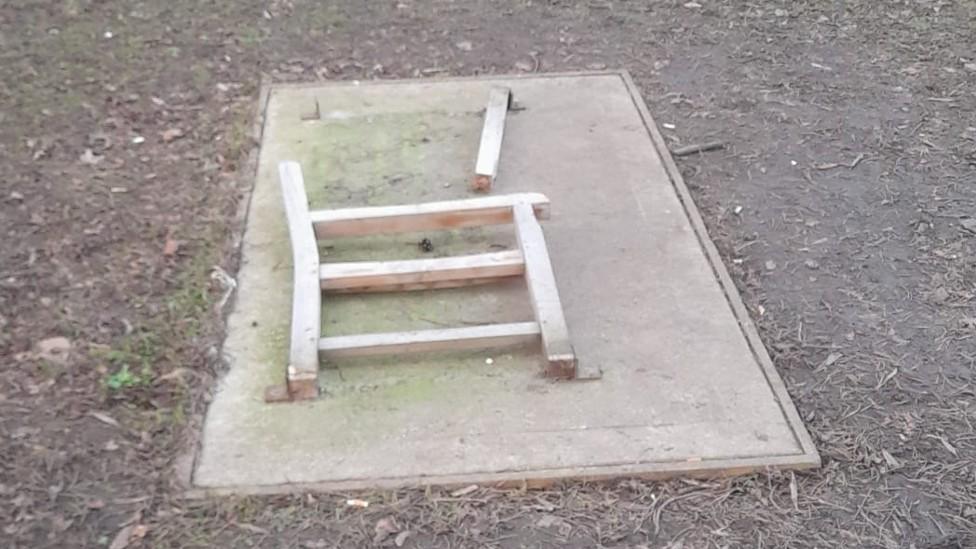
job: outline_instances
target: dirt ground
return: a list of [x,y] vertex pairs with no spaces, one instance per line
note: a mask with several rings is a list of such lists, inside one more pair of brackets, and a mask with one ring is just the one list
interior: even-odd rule
[[[931,0],[876,2],[595,1],[253,1],[24,0],[0,3],[0,382],[0,537],[8,547],[596,547],[803,547],[976,548],[976,389],[972,386],[976,345],[976,1]],[[727,148],[677,159],[708,226],[825,461],[822,469],[804,474],[761,474],[733,479],[569,484],[546,490],[415,491],[182,500],[174,472],[200,421],[220,363],[222,298],[235,271],[235,232],[241,229],[240,207],[250,185],[251,130],[260,80],[372,79],[626,67],[631,71],[673,147],[721,139]],[[372,502],[366,510],[345,505],[350,496]]]

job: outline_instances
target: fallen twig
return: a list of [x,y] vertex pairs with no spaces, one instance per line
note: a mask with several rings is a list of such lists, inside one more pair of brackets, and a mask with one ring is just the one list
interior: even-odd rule
[[678,157],[704,152],[721,149],[725,147],[725,142],[716,141],[714,142],[710,142],[699,144],[695,144],[677,148],[671,151],[671,155]]

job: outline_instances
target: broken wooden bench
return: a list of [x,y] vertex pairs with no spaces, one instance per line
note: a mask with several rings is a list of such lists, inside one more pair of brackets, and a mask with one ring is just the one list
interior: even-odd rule
[[[564,317],[543,232],[538,220],[549,217],[549,199],[540,193],[523,193],[408,205],[309,211],[301,165],[287,160],[278,167],[293,256],[293,294],[289,357],[284,385],[269,386],[265,399],[271,401],[312,399],[318,396],[319,359],[496,347],[541,341],[546,364],[545,375],[555,378],[577,378],[577,361]],[[321,333],[322,293],[400,291],[448,288],[496,281],[513,276],[525,276],[535,321],[454,328],[323,337]],[[321,263],[318,251],[318,239],[435,230],[513,223],[520,249],[441,258],[380,261]]]

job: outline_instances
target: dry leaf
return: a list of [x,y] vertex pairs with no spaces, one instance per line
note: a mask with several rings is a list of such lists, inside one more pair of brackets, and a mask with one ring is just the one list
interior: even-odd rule
[[179,243],[171,238],[167,238],[164,246],[163,253],[164,256],[171,256],[175,255],[179,247]]
[[129,545],[130,539],[135,528],[135,525],[130,524],[130,525],[123,527],[116,535],[109,546],[109,549],[124,549]]
[[377,522],[374,529],[375,533],[374,538],[374,543],[378,543],[381,542],[391,535],[400,531],[399,526],[397,525],[393,516],[389,516],[381,519]]
[[144,538],[148,531],[148,526],[143,524],[135,525],[131,533],[130,540],[138,540]]
[[93,165],[97,164],[103,160],[104,156],[95,155],[91,149],[86,149],[79,157],[79,161],[83,163],[89,165]]
[[64,337],[52,337],[40,341],[35,344],[34,354],[38,358],[54,363],[61,364],[66,364],[69,353],[72,347],[71,341]]

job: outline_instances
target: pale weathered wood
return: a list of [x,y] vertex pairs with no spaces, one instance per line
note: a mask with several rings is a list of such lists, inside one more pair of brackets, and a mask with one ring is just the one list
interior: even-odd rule
[[347,237],[386,233],[395,233],[448,229],[512,223],[512,206],[516,203],[529,203],[539,219],[547,219],[549,214],[549,199],[541,193],[519,193],[515,194],[408,205],[354,208],[331,210],[314,210],[309,213],[318,238]]
[[479,191],[490,191],[497,173],[500,157],[506,118],[511,100],[511,92],[509,88],[494,87],[490,90],[488,103],[485,113],[484,122],[476,164],[473,188]]
[[322,358],[336,358],[381,355],[395,353],[413,353],[484,348],[517,345],[537,341],[540,333],[539,325],[535,322],[514,323],[428,330],[326,337],[319,340],[319,348]]
[[350,292],[400,291],[407,289],[443,288],[467,285],[474,281],[479,283],[524,274],[524,268],[521,253],[515,250],[451,257],[390,261],[371,261],[322,264],[319,269],[321,289],[331,292],[343,291]]
[[318,343],[321,333],[321,291],[319,285],[319,258],[317,242],[312,228],[301,167],[297,162],[288,161],[279,163],[279,174],[293,257],[293,290],[289,361],[286,380],[289,396],[293,399],[306,399],[318,397]]
[[542,343],[547,363],[546,374],[552,377],[565,378],[575,378],[577,361],[571,342],[561,303],[542,228],[534,216],[530,205],[523,203],[514,205],[513,212],[516,231],[525,266],[525,277],[536,319],[540,326]]

